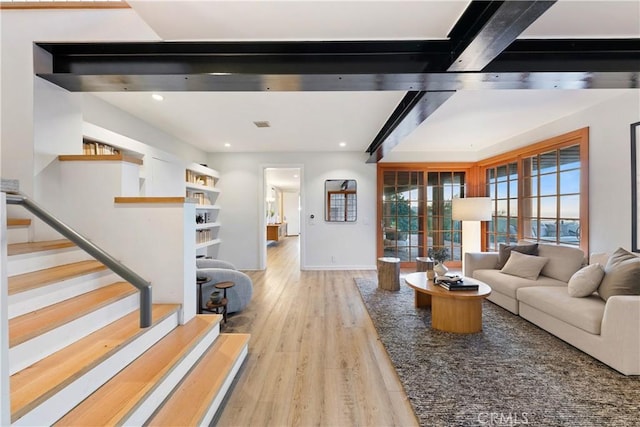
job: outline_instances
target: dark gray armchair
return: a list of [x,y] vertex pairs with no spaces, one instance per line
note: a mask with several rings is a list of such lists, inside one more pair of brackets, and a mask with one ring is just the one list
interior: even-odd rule
[[203,307],[209,299],[210,295],[214,290],[214,285],[220,282],[229,281],[235,283],[234,287],[227,289],[227,297],[228,301],[227,308],[227,313],[242,311],[250,301],[253,293],[253,286],[251,278],[244,273],[237,270],[234,265],[228,262],[220,260],[200,258],[196,259],[197,277],[205,277],[209,280],[202,284],[202,299],[201,303]]

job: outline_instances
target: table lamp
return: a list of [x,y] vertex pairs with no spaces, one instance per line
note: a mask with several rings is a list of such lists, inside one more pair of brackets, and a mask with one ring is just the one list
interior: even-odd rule
[[467,197],[465,198],[456,198],[452,199],[452,219],[462,221],[462,261],[463,275],[465,272],[464,253],[469,252],[477,252],[481,251],[481,232],[480,221],[492,220],[492,202],[490,197]]

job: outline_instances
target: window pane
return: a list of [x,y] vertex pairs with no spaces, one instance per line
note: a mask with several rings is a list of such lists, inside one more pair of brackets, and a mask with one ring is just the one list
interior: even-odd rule
[[508,186],[508,182],[499,182],[497,185],[497,198],[507,198],[508,196],[507,190]]
[[566,148],[560,150],[560,170],[564,170],[580,168],[580,149],[578,145]]
[[537,226],[537,222],[535,219],[531,218],[524,218],[523,221],[523,236],[526,238],[537,238],[538,234]]
[[509,197],[514,198],[518,196],[518,184],[517,180],[515,181],[510,181],[509,184]]
[[555,220],[543,220],[540,224],[540,233],[539,238],[542,240],[547,240],[556,241],[557,235],[557,229]]
[[492,199],[496,198],[496,188],[495,184],[488,185],[490,190],[488,196],[492,198]]
[[563,194],[576,193],[580,193],[580,170],[571,170],[573,171],[561,172],[560,175],[560,193]]
[[398,186],[403,185],[409,185],[410,183],[410,172],[397,172],[397,184]]
[[532,177],[534,178],[524,178],[523,181],[523,196],[538,196],[537,183],[537,177]]
[[497,209],[496,214],[502,216],[506,216],[507,214],[507,208],[508,204],[507,200],[499,199],[497,201]]
[[516,199],[510,199],[509,202],[509,215],[512,217],[517,217],[518,213],[518,200]]
[[491,182],[494,178],[494,168],[491,168],[487,170],[487,182]]
[[579,220],[573,220],[562,219],[560,222],[560,229],[559,227],[560,234],[559,238],[561,243],[572,244],[579,244],[580,240],[580,231]]
[[391,171],[385,171],[383,174],[383,185],[386,186],[395,186],[395,179],[396,175],[395,172]]
[[556,174],[549,174],[545,175],[540,175],[540,195],[542,196],[549,195],[553,195],[557,193]]
[[453,174],[444,172],[440,174],[440,183],[441,185],[445,184],[449,184],[449,185],[453,183],[452,176],[452,175]]
[[517,218],[514,218],[510,219],[510,229],[509,233],[515,238],[517,239],[517,233],[518,229],[517,222]]
[[538,156],[535,156],[531,158],[531,176],[535,176],[539,174],[540,172],[539,161]]
[[557,197],[553,196],[546,197],[540,197],[540,217],[548,217],[557,218]]
[[560,196],[560,212],[559,216],[565,218],[579,218],[580,206],[580,195],[574,195],[570,196]]
[[507,166],[508,165],[503,165],[505,166],[499,166],[497,169],[497,175],[498,181],[505,181],[508,175]]
[[550,152],[539,155],[540,161],[540,174],[546,173],[557,172],[557,151],[555,150]]
[[526,213],[527,211],[529,215],[533,217],[537,217],[538,215],[537,202],[538,198],[527,198],[523,200],[523,208]]
[[514,163],[509,164],[509,179],[512,180],[517,180],[518,178],[518,172],[517,163],[514,162]]

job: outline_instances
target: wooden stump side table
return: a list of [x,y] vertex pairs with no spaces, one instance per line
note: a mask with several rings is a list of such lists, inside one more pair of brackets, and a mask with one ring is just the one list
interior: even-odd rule
[[381,289],[393,291],[400,291],[400,258],[392,257],[382,257],[377,259],[378,284],[378,288]]

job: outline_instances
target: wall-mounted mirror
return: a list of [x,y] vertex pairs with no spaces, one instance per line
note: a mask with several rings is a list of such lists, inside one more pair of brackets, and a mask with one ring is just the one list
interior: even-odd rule
[[357,185],[356,180],[344,179],[325,180],[325,221],[332,222],[355,222],[357,218]]

